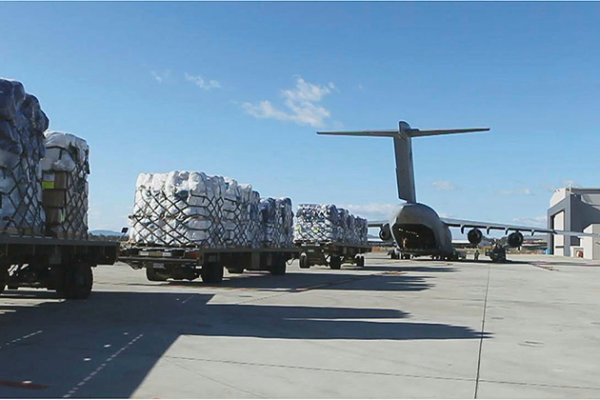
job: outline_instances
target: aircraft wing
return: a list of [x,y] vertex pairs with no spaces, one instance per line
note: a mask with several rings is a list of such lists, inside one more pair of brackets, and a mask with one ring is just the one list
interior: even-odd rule
[[442,222],[448,226],[461,228],[461,230],[465,228],[474,228],[485,229],[488,234],[490,230],[504,230],[505,232],[512,231],[529,232],[533,235],[537,233],[542,233],[558,235],[584,237],[600,237],[600,235],[592,233],[577,232],[557,230],[545,228],[514,225],[497,223],[445,218],[440,218]]
[[378,220],[374,221],[368,221],[368,227],[380,227],[388,223],[389,223],[389,221],[383,220]]

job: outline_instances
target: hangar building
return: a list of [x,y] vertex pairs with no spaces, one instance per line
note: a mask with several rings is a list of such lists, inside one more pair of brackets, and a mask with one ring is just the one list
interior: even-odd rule
[[[548,228],[552,229],[593,233],[600,233],[600,188],[575,188],[570,187],[557,189],[550,200],[550,207],[548,211]],[[560,235],[549,235],[548,246],[552,254],[568,256],[576,256],[580,251],[585,259],[600,259],[600,240],[592,238],[565,237]]]

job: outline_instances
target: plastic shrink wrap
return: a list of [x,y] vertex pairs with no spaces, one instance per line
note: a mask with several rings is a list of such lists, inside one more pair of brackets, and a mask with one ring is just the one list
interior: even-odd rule
[[45,142],[46,154],[41,161],[42,171],[43,205],[46,216],[46,233],[50,236],[61,238],[80,239],[88,239],[88,183],[87,178],[90,172],[89,163],[89,148],[86,141],[72,134],[61,132],[46,132]]
[[368,225],[366,220],[360,217],[356,217],[343,208],[339,208],[331,204],[302,204],[298,206],[294,231],[294,241],[298,243],[339,243],[351,245],[363,245],[367,244]]
[[[209,176],[201,172],[175,171],[165,174],[141,173],[137,179],[133,213],[130,217],[132,228],[130,239],[137,244],[165,246],[201,246],[211,248],[227,248],[242,247],[257,248],[261,246],[282,247],[291,242],[291,201],[278,199],[261,199],[259,193],[253,190],[251,185],[239,183],[232,179],[220,176]],[[263,205],[272,202],[277,206],[272,209]],[[279,214],[272,212],[276,209]]]
[[44,131],[48,128],[49,120],[42,110],[36,97],[26,93],[22,84],[17,81],[0,78],[0,232],[5,233],[25,235],[40,235],[44,233],[45,215],[42,206],[41,168],[40,159],[45,155],[44,138]]

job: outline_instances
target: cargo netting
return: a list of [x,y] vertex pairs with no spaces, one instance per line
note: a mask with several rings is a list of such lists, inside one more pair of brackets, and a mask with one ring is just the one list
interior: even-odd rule
[[260,202],[262,241],[262,247],[289,247],[293,246],[293,216],[291,199],[287,198],[263,198]]
[[25,92],[24,86],[20,82],[0,78],[0,232],[4,233],[24,235],[41,235],[44,231],[45,216],[42,206],[41,170],[40,159],[45,155],[44,138],[43,132],[48,128],[49,120],[42,110],[36,97]]
[[296,214],[296,224],[294,230],[294,242],[299,243],[338,243],[352,245],[367,245],[368,224],[366,219],[356,217],[344,208],[339,208],[331,204],[300,204]]
[[130,240],[141,245],[174,246],[198,246],[210,248],[235,248],[239,247],[256,248],[267,244],[271,247],[283,247],[290,242],[282,232],[289,232],[282,226],[286,224],[291,225],[292,216],[286,213],[287,208],[291,214],[291,201],[273,200],[277,206],[273,212],[269,207],[265,213],[262,204],[270,199],[261,199],[259,193],[253,190],[251,185],[239,183],[232,179],[220,176],[209,176],[201,172],[174,171],[166,174],[140,174],[137,181],[133,212],[129,219],[132,227]]
[[90,172],[89,161],[89,147],[86,141],[72,134],[61,132],[47,132],[45,140],[46,156],[41,160],[42,170],[43,204],[46,215],[46,234],[54,237],[76,239],[88,239],[88,176]]

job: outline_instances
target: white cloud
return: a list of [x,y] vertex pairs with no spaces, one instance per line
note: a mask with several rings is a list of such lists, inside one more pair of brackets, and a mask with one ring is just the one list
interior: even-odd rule
[[522,189],[502,190],[498,191],[499,194],[504,195],[533,195],[533,194],[529,188],[520,188]]
[[153,70],[151,73],[152,77],[159,83],[162,83],[170,77],[170,71],[158,72]]
[[209,90],[215,88],[221,88],[221,84],[218,81],[214,80],[206,80],[200,75],[196,75],[196,76],[186,73],[185,74],[185,79],[193,83],[202,89],[207,90]]
[[543,228],[547,227],[547,217],[546,215],[543,215],[534,217],[526,218],[517,218],[513,219],[514,224],[524,225],[528,225],[534,227],[538,227]]
[[341,205],[339,206],[348,210],[355,215],[370,220],[385,220],[389,218],[393,210],[398,204],[384,203],[372,203],[368,204],[360,205],[353,204]]
[[336,87],[333,83],[323,86],[308,83],[299,76],[296,81],[296,85],[295,89],[282,90],[281,95],[284,99],[284,104],[287,110],[283,111],[275,107],[271,102],[266,100],[258,103],[252,103],[246,102],[242,106],[245,111],[256,118],[267,118],[285,121],[291,121],[303,125],[309,125],[315,127],[319,127],[324,126],[324,120],[330,116],[330,112],[325,108],[317,104]]
[[439,191],[444,191],[455,190],[456,188],[450,181],[446,180],[438,180],[432,182],[432,186],[436,188]]

